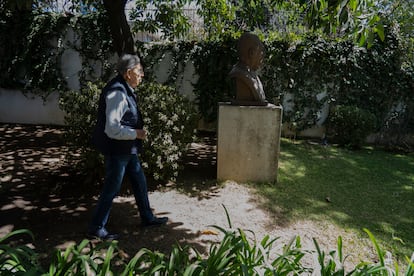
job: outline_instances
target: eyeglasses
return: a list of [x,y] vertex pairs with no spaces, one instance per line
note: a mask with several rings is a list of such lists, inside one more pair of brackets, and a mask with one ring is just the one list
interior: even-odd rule
[[143,75],[144,73],[143,69],[142,68],[138,68],[136,67],[132,69],[129,69],[136,74],[139,75]]

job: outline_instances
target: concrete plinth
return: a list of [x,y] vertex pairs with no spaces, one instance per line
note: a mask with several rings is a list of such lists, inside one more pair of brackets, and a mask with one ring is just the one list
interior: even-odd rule
[[277,181],[278,158],[280,147],[280,139],[282,116],[282,107],[270,104],[263,106],[241,106],[231,105],[227,103],[219,103],[218,126],[217,167],[217,179],[221,181],[228,180],[233,180],[239,182],[266,182]]

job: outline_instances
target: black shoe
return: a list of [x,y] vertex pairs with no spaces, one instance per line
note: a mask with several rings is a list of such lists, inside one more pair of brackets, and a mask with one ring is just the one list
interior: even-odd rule
[[142,224],[144,227],[151,226],[156,226],[165,225],[168,221],[168,217],[154,217],[154,219],[150,221],[143,221]]
[[87,233],[90,238],[98,238],[98,239],[111,241],[112,240],[117,240],[119,239],[119,235],[114,233],[110,233],[104,228],[102,228],[92,232]]

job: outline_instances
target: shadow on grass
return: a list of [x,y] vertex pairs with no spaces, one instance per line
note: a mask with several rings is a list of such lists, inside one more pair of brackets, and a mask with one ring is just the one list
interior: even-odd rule
[[[414,247],[414,237],[411,232],[414,227],[414,156],[395,154],[374,150],[347,151],[336,147],[282,140],[277,184],[255,185],[266,200],[265,207],[271,210],[279,225],[288,224],[293,220],[304,218],[334,222],[346,229],[355,229],[365,236],[361,228],[368,228],[379,240],[381,244],[402,249],[400,253],[410,255]],[[36,238],[34,245],[45,261],[55,248],[64,248],[85,238],[85,233],[99,190],[84,187],[74,168],[64,162],[65,156],[73,154],[65,145],[62,137],[64,129],[56,127],[7,125],[0,125],[0,237],[13,230],[25,228],[31,230]],[[188,244],[203,253],[206,249],[205,244],[191,241],[198,235],[176,221],[164,227],[147,229],[139,227],[139,220],[134,202],[116,202],[108,226],[112,230],[120,233],[123,237],[118,246],[131,258],[142,246],[168,254],[175,243]],[[218,185],[216,181],[215,136],[204,134],[192,146],[189,153],[183,161],[184,169],[173,188],[200,200],[217,196]]]
[[365,236],[361,228],[368,228],[383,243],[392,251],[395,247],[403,251],[398,253],[410,256],[414,249],[414,169],[414,156],[397,154],[367,148],[359,151],[350,151],[332,146],[324,146],[317,144],[312,144],[306,141],[298,142],[283,140],[281,145],[280,166],[278,178],[279,182],[275,186],[265,185],[260,188],[260,192],[266,199],[265,205],[274,213],[279,223],[287,224],[294,219],[311,219],[334,222],[345,229],[354,229]]

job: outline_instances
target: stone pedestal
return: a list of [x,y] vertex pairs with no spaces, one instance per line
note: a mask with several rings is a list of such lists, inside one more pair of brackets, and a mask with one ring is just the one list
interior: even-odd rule
[[219,181],[232,180],[239,182],[270,182],[277,181],[278,159],[280,147],[280,139],[282,116],[282,107],[270,104],[263,106],[243,106],[231,105],[227,103],[219,103],[218,126],[217,167],[217,178]]

